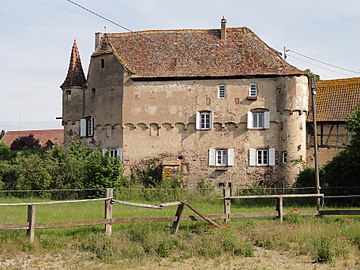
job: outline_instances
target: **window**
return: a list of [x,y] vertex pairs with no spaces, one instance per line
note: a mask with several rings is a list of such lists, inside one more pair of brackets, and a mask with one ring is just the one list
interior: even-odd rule
[[221,150],[216,150],[216,166],[226,166],[227,164],[227,158],[228,160],[227,154],[227,150],[225,149],[219,149]]
[[225,85],[219,85],[218,88],[218,98],[225,98],[226,96],[226,89]]
[[282,151],[281,154],[281,164],[286,164],[287,162],[287,151]]
[[111,149],[102,149],[102,155],[105,156],[107,152],[108,152],[110,157],[114,157],[118,158],[122,160],[122,149],[120,148],[115,149],[109,148]]
[[71,101],[71,93],[72,95],[71,90],[67,90],[66,92],[67,96],[67,101]]
[[100,67],[103,69],[105,67],[105,63],[104,59],[100,59]]
[[267,111],[255,111],[253,112],[248,112],[247,119],[247,125],[248,129],[265,129],[270,128],[270,113]]
[[264,166],[268,165],[268,150],[257,150],[257,166]]
[[234,150],[233,148],[225,149],[218,149],[210,148],[209,151],[209,166],[214,166],[223,167],[230,166],[234,166]]
[[249,166],[275,166],[275,149],[273,148],[269,148],[271,149],[249,149]]
[[83,119],[80,119],[80,137],[90,137],[94,136],[94,118],[91,116],[89,116]]
[[256,83],[250,83],[249,86],[249,95],[247,96],[252,97],[257,97],[258,87]]
[[204,111],[200,112],[197,112],[196,117],[196,129],[199,130],[207,130],[211,129],[212,123],[212,113],[209,111]]

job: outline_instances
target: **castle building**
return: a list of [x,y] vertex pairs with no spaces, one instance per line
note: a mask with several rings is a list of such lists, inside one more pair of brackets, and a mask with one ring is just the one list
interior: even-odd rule
[[306,119],[308,108],[308,78],[304,73],[283,60],[280,53],[270,47],[247,27],[227,28],[226,19],[221,19],[221,29],[193,30],[162,30],[119,33],[95,33],[95,49],[91,57],[87,79],[84,75],[76,42],[73,46],[67,78],[61,86],[63,93],[63,121],[66,146],[75,138],[81,138],[87,147],[101,149],[121,158],[126,172],[155,158],[162,162],[164,167],[178,170],[185,185],[191,187],[202,181],[208,181],[216,186],[232,185],[232,187],[242,187],[262,182],[279,188],[293,183],[294,179],[306,158]]

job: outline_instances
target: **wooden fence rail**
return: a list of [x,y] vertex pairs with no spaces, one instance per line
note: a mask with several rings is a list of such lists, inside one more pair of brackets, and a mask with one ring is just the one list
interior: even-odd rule
[[[148,204],[144,204],[122,201],[113,199],[113,188],[106,189],[106,198],[79,200],[46,202],[26,203],[11,203],[0,204],[0,206],[28,206],[27,217],[27,223],[0,223],[0,229],[6,230],[25,229],[27,230],[27,235],[29,238],[30,243],[33,243],[35,238],[35,229],[56,228],[73,227],[84,226],[105,225],[105,235],[110,237],[112,233],[112,224],[118,224],[142,222],[173,222],[171,233],[176,234],[179,228],[181,220],[195,221],[204,220],[213,225],[218,226],[218,224],[212,221],[212,219],[220,219],[224,218],[224,214],[216,215],[203,215],[186,201],[181,201],[162,203],[158,205]],[[36,205],[46,205],[68,203],[93,202],[94,201],[105,201],[104,219],[98,220],[86,220],[66,221],[42,223],[36,223]],[[165,207],[174,206],[178,206],[175,217],[153,217],[113,218],[112,213],[113,204],[117,204],[138,207],[155,209],[160,210]],[[182,214],[185,206],[186,206],[198,215],[193,216],[183,216]]]
[[[43,202],[25,203],[8,203],[0,204],[0,206],[28,206],[27,223],[0,223],[0,230],[5,230],[26,229],[30,243],[33,243],[35,238],[35,229],[56,228],[86,226],[105,225],[105,232],[106,236],[110,237],[112,233],[112,224],[136,223],[141,222],[172,222],[171,233],[176,234],[179,229],[181,221],[196,221],[203,220],[216,227],[221,226],[213,220],[223,219],[226,224],[232,219],[236,219],[252,217],[277,217],[282,223],[284,214],[283,209],[283,203],[284,199],[293,198],[318,198],[324,200],[324,194],[292,194],[264,195],[230,196],[230,189],[224,188],[224,214],[209,214],[205,215],[201,213],[186,201],[179,201],[163,203],[157,205],[137,203],[117,200],[113,199],[113,189],[106,189],[105,198],[94,199]],[[40,223],[36,223],[36,205],[45,205],[69,203],[94,202],[92,201],[104,201],[104,219],[94,220],[85,220],[67,221]],[[113,218],[113,205],[123,205],[160,210],[165,207],[178,206],[174,217],[131,217]],[[237,199],[276,199],[276,207],[274,212],[246,213],[241,213],[231,214],[231,201]],[[321,210],[319,211],[302,211],[302,215],[360,215],[360,210]],[[197,215],[184,216],[183,214],[185,207],[187,207]]]
[[[231,215],[231,201],[237,199],[276,199],[276,215],[280,221],[281,223],[283,220],[284,213],[283,210],[283,200],[286,198],[319,198],[323,200],[324,198],[324,194],[290,194],[268,195],[254,195],[234,196],[230,196],[230,189],[226,188],[224,190],[224,209],[225,217],[224,222],[228,223],[231,218],[235,218],[238,216],[234,215]],[[269,213],[258,213],[258,216],[269,216]],[[274,214],[270,214],[271,217]],[[314,213],[318,214],[318,212]]]

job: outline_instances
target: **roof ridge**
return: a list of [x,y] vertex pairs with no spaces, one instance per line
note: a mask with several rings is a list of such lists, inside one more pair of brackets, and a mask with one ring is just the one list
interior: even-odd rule
[[[200,29],[188,28],[190,29],[185,28],[182,28],[178,29],[152,29],[135,31],[127,32],[113,32],[109,33],[109,32],[102,34],[111,35],[125,35],[130,34],[128,35],[135,34],[149,34],[158,33],[185,32],[201,32],[216,31],[220,31],[220,29],[216,28],[208,28]],[[227,27],[227,30],[233,30],[231,31],[238,30],[245,30],[245,32],[249,32],[253,33],[253,32],[250,28],[243,26],[245,27]]]

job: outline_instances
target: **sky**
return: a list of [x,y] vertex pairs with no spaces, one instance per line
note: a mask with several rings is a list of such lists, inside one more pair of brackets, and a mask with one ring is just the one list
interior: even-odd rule
[[[270,46],[280,52],[288,49],[286,61],[302,70],[309,69],[324,79],[333,79],[355,77],[360,77],[360,0],[304,0],[300,1],[282,0],[253,0],[249,1],[239,0],[136,0],[129,1],[121,0],[72,0],[75,2],[133,31],[156,29],[210,29],[219,28],[222,15],[226,18],[228,27],[248,27]],[[90,57],[94,49],[94,37],[96,32],[126,32],[123,28],[110,23],[78,7],[67,0],[1,0],[0,18],[0,130],[25,130],[62,128],[60,120],[55,120],[62,115],[61,85],[66,76],[73,40],[77,41],[85,74],[87,74]],[[311,60],[311,58],[333,65],[331,66]]]

